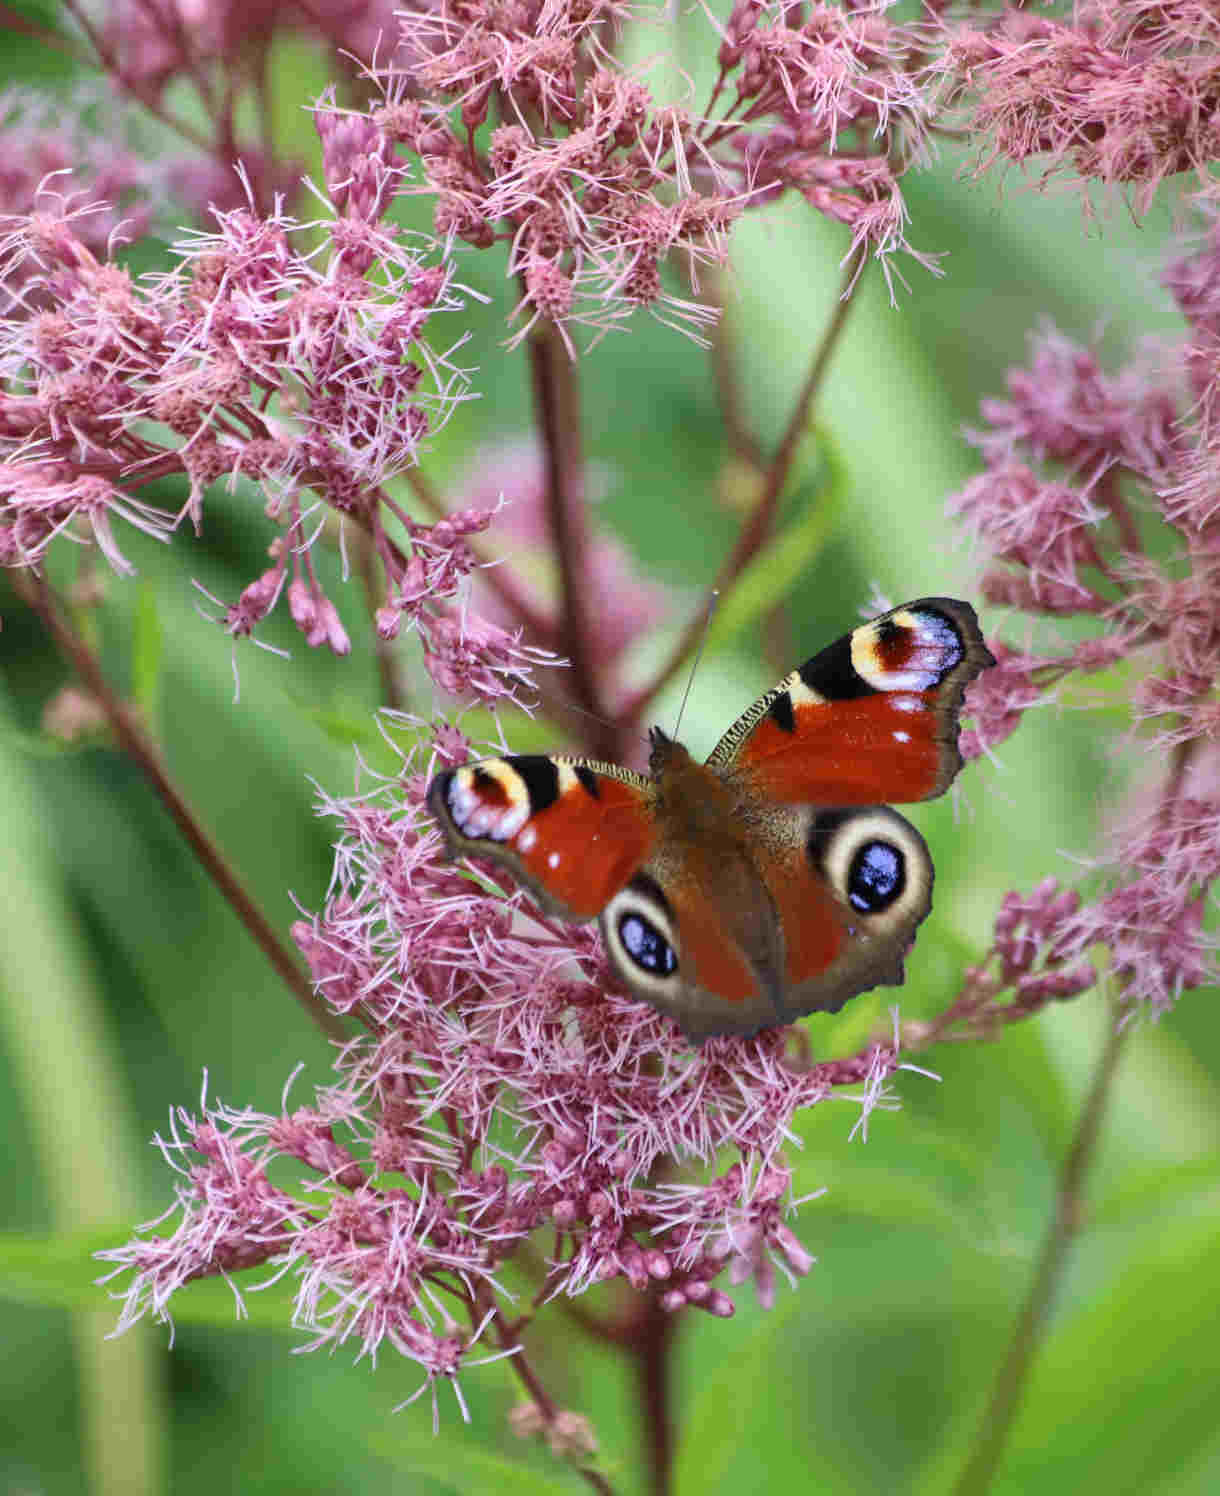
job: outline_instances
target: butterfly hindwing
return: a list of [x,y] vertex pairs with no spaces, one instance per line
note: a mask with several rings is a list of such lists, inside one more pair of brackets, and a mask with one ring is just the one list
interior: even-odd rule
[[519,755],[489,759],[441,772],[430,783],[427,802],[453,854],[486,858],[503,864],[534,892],[547,911],[576,921],[594,919],[652,851],[656,836],[650,781],[624,769],[563,756]]
[[885,807],[820,810],[815,807],[771,807],[751,823],[749,869],[723,860],[716,880],[690,880],[681,866],[673,867],[664,844],[612,899],[602,917],[603,937],[613,964],[632,991],[677,1020],[692,1040],[716,1034],[747,1034],[818,1011],[836,1012],[859,991],[903,981],[903,959],[931,905],[933,866],[922,836],[902,817]]
[[743,715],[718,744],[708,762],[760,800],[785,804],[803,803],[838,806],[908,803],[942,794],[962,765],[957,745],[958,719],[965,685],[994,660],[983,641],[973,608],[948,597],[913,601],[853,630],[813,657]]
[[649,1002],[679,1023],[686,1035],[697,1041],[719,1034],[752,1034],[764,1027],[785,1021],[778,1001],[781,984],[775,959],[752,958],[753,936],[685,878],[665,882],[664,856],[642,868],[610,902],[601,919],[605,948],[621,979],[634,995]]
[[736,823],[734,794],[721,778],[656,729],[650,763],[658,799],[658,842],[650,858],[609,904],[602,917],[603,936],[611,960],[630,989],[676,1019],[691,1038],[718,1033],[749,1033],[783,1021],[782,935],[771,898],[760,879],[741,824]]
[[850,997],[878,985],[898,985],[903,979],[903,958],[931,907],[933,865],[922,835],[902,817],[885,806],[828,810],[811,807],[775,807],[763,813],[765,824],[757,839],[755,862],[774,903],[784,938],[783,1003],[787,1022],[814,1011],[837,1012]]

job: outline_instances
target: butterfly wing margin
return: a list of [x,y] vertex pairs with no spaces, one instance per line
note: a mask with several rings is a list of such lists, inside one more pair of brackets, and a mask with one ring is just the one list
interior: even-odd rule
[[914,600],[857,628],[811,658],[750,708],[720,740],[707,763],[758,801],[846,806],[912,802],[941,795],[961,768],[957,726],[965,687],[984,669],[995,662],[982,637],[973,607],[957,599],[932,597]]
[[651,853],[657,839],[652,782],[616,765],[563,756],[516,755],[484,760],[442,771],[430,782],[426,803],[445,838],[450,856],[484,858],[505,866],[531,892],[547,912],[578,923],[595,918]]

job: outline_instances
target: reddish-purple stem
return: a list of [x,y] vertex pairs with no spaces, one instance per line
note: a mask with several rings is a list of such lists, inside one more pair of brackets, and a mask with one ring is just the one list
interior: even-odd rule
[[[731,551],[718,572],[711,592],[726,592],[765,543],[792,466],[797,447],[808,426],[811,411],[853,302],[863,248],[852,254],[845,268],[843,287],[777,449],[763,479],[762,489]],[[627,723],[634,723],[661,689],[676,675],[701,635],[711,597],[695,612],[665,663],[654,677],[630,699],[622,715]]]
[[674,1317],[661,1308],[656,1297],[651,1297],[634,1348],[638,1359],[639,1395],[649,1457],[650,1485],[653,1496],[667,1496],[672,1487],[674,1434],[671,1394],[672,1359],[670,1354],[676,1323]]
[[[521,1339],[519,1326],[506,1322],[498,1307],[490,1314],[501,1349],[514,1352],[506,1358],[548,1428],[554,1425],[560,1410],[540,1379],[528,1358]],[[578,1463],[574,1466],[591,1488],[603,1496],[613,1496],[613,1488],[605,1476],[590,1465]],[[476,1294],[472,1317],[486,1314],[494,1302],[484,1285]]]
[[160,120],[204,153],[211,154],[214,146],[204,135],[182,119],[165,108],[150,89],[137,87],[124,75],[112,50],[107,46],[101,33],[92,23],[84,9],[76,0],[65,0],[66,7],[87,36],[102,66],[116,86],[121,88],[138,101],[154,117]]
[[1030,1292],[1018,1320],[983,1415],[969,1458],[953,1491],[953,1496],[985,1496],[998,1470],[1010,1430],[1019,1410],[1045,1322],[1053,1304],[1070,1249],[1083,1220],[1083,1190],[1124,1044],[1135,1025],[1124,1023],[1121,1008],[1117,1004],[1111,1014],[1111,1027],[1062,1170],[1050,1226],[1041,1251]]
[[547,471],[546,502],[554,552],[559,562],[561,590],[562,646],[571,661],[573,686],[579,706],[598,717],[602,710],[593,658],[589,587],[587,522],[583,506],[583,471],[578,393],[574,369],[560,336],[550,323],[543,323],[529,339],[535,407],[545,452]]
[[342,1044],[350,1037],[317,996],[306,975],[206,832],[167,772],[158,752],[131,708],[112,690],[94,655],[69,624],[45,578],[36,578],[30,586],[21,588],[22,594],[37,612],[54,641],[103,710],[123,750],[137,763],[211,879],[303,1009],[328,1037]]

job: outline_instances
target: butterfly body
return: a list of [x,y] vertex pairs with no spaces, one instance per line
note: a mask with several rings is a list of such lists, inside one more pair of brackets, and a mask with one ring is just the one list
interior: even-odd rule
[[942,793],[958,770],[957,720],[966,683],[992,662],[971,607],[954,599],[930,598],[908,604],[856,629],[792,673],[731,726],[706,763],[654,728],[648,778],[614,765],[561,756],[513,755],[443,771],[429,786],[428,804],[453,854],[492,858],[527,885],[547,911],[577,921],[600,917],[608,956],[629,990],[674,1017],[690,1037],[752,1032],[818,1010],[835,1011],[862,989],[903,981],[903,957],[930,906],[933,871],[926,845],[915,828],[880,802],[918,800]]

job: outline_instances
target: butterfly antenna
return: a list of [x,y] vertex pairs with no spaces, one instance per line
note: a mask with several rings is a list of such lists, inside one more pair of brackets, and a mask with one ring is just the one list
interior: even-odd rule
[[[563,700],[561,712],[568,712],[586,717],[603,727],[614,730],[618,730],[620,724],[600,714],[580,706],[570,700]],[[637,732],[632,735],[643,741],[647,741],[643,734]]]
[[677,737],[692,687],[695,674],[702,657],[710,631],[710,627],[719,599],[720,594],[718,589],[713,589],[709,600],[702,634],[691,667],[675,725],[673,736]]

